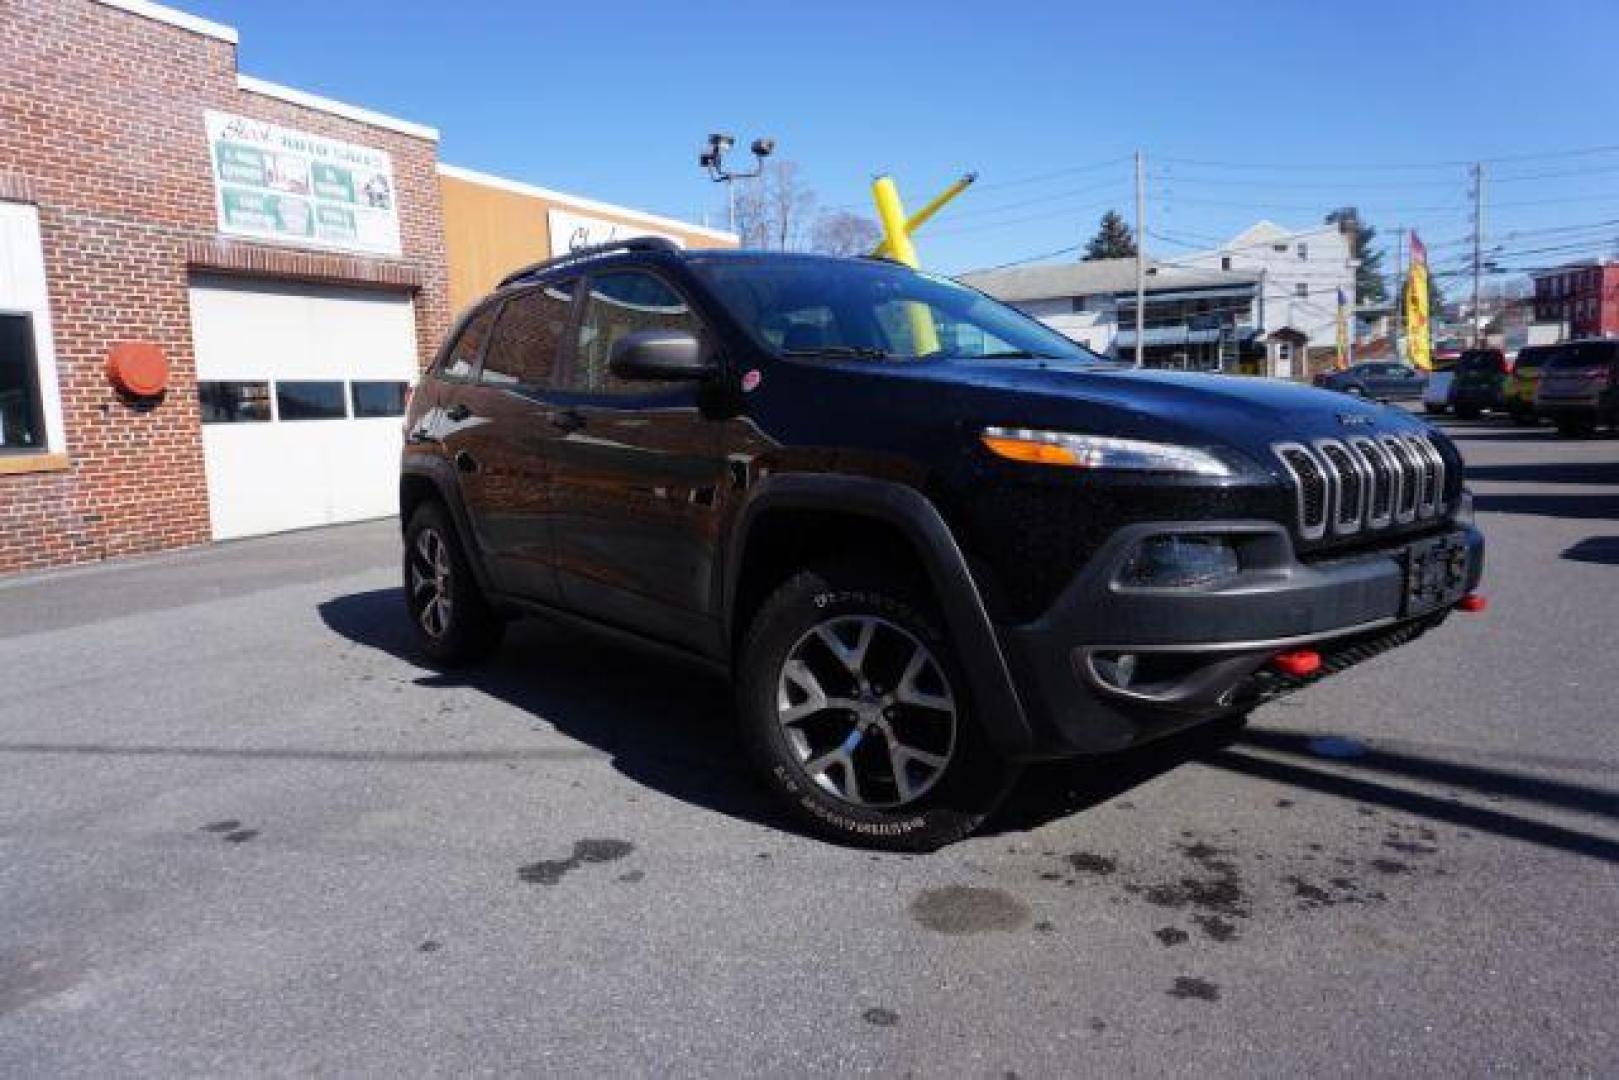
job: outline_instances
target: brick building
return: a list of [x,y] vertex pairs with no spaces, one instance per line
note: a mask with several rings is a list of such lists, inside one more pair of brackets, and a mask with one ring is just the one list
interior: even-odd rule
[[1587,261],[1538,272],[1533,275],[1534,285],[1533,307],[1535,322],[1564,324],[1568,338],[1619,336],[1619,263]]
[[[441,176],[435,130],[240,74],[235,30],[146,0],[3,0],[0,4],[0,435],[0,574],[393,513],[401,414],[407,390],[449,326],[452,267],[459,265],[463,291],[476,288],[503,263],[545,258],[557,241],[521,216],[545,213],[582,233],[660,230],[692,243],[735,242],[733,237],[558,193],[537,210],[532,189],[483,175]],[[446,184],[458,185],[456,229],[445,229]],[[491,198],[512,186],[527,194],[491,209]]]

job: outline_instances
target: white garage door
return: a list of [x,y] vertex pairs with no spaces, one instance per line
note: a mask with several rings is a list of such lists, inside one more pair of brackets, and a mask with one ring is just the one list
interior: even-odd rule
[[191,283],[190,301],[203,422],[203,437],[213,537],[225,539],[384,516],[395,512],[404,397],[416,376],[414,311],[409,296],[374,291],[249,280],[198,278]]

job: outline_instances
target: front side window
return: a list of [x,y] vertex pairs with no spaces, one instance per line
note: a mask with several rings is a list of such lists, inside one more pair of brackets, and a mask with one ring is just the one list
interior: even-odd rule
[[440,369],[440,376],[455,379],[470,379],[476,370],[499,308],[499,303],[490,303],[467,321],[456,341],[447,355]]
[[239,381],[205,380],[198,383],[199,405],[202,424],[213,424],[267,422],[271,420],[270,385],[267,381]]
[[627,334],[647,330],[684,330],[695,335],[701,332],[700,325],[683,298],[660,278],[642,271],[620,271],[591,277],[580,323],[574,361],[563,386],[568,390],[589,393],[621,393],[644,392],[654,388],[653,384],[620,380],[608,370],[612,345]]
[[1102,358],[1016,310],[954,281],[880,261],[774,256],[693,257],[689,265],[760,345],[781,355],[810,357],[847,355],[872,360],[1047,358],[1103,363]]
[[575,282],[536,287],[507,300],[495,325],[483,362],[481,381],[499,385],[543,386],[552,383],[571,314]]
[[282,421],[340,419],[346,417],[344,383],[340,381],[278,381],[275,385],[278,417]]
[[0,453],[45,450],[46,440],[43,411],[40,399],[32,320],[27,315],[0,315]]

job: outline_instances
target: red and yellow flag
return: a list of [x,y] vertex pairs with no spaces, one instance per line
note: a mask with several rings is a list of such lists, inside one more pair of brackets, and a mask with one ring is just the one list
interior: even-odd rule
[[1432,361],[1429,302],[1429,273],[1425,247],[1414,231],[1411,236],[1411,262],[1405,286],[1404,307],[1407,341],[1406,350],[1409,361],[1422,370],[1432,371]]

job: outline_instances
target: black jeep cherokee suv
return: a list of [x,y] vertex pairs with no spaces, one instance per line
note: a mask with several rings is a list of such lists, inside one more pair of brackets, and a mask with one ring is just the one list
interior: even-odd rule
[[533,610],[631,633],[727,669],[734,681],[742,739],[765,782],[807,823],[844,840],[904,849],[927,849],[966,835],[989,814],[1023,761],[1119,750],[1192,724],[1232,716],[1417,636],[1471,601],[1483,558],[1457,451],[1443,435],[1399,411],[1324,391],[1260,380],[1138,371],[1108,363],[1012,309],[957,283],[881,261],[747,252],[681,251],[666,242],[636,239],[517,271],[461,319],[409,407],[400,491],[406,600],[426,652],[447,663],[493,650],[506,618]]

